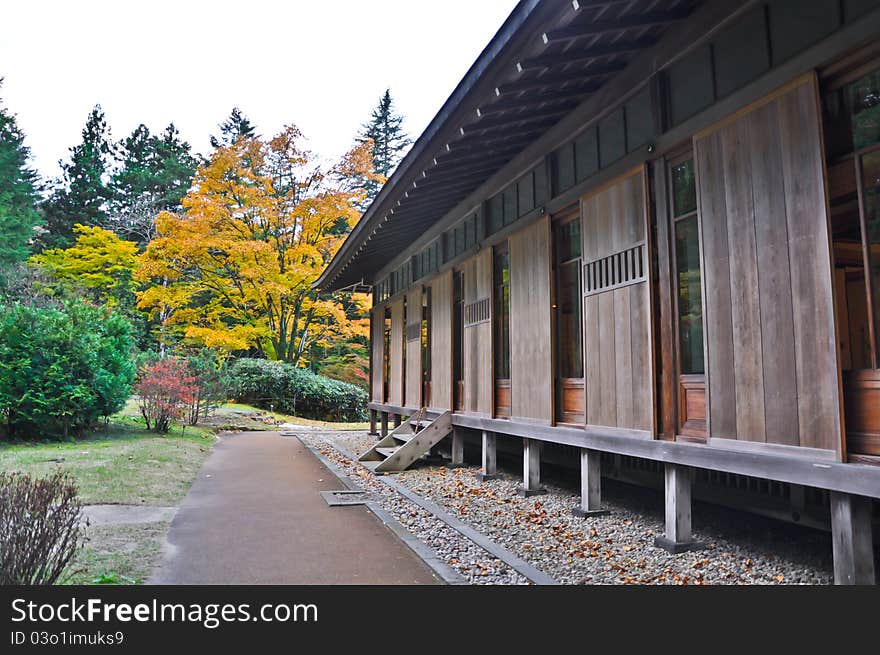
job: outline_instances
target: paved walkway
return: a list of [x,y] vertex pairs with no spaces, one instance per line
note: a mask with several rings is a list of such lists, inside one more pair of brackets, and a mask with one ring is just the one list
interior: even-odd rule
[[205,462],[198,477],[177,512],[168,533],[165,556],[148,583],[163,584],[439,584],[435,574],[364,506],[329,507],[318,492],[345,488],[340,481],[294,437],[281,437],[278,432],[240,433],[222,438]]

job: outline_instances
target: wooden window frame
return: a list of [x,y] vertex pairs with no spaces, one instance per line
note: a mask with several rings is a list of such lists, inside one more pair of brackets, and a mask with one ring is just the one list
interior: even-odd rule
[[[704,443],[708,440],[706,401],[707,392],[705,366],[706,354],[705,306],[701,306],[704,372],[700,374],[682,372],[681,355],[681,339],[677,239],[677,225],[684,220],[696,217],[699,233],[701,235],[701,220],[699,206],[699,184],[693,147],[690,143],[664,157],[664,180],[667,203],[665,219],[668,223],[670,282],[671,290],[673,331],[672,356],[674,372],[675,415],[672,421],[676,440]],[[676,216],[673,169],[689,160],[694,161],[695,191],[697,202],[692,211]],[[698,236],[698,246],[700,250],[700,263],[701,304],[704,279],[702,267],[702,239]],[[702,405],[702,418],[690,416],[689,408],[698,408]]]
[[[498,340],[498,322],[503,320],[503,313],[493,308],[491,312],[492,328],[492,351],[493,369],[492,373],[493,387],[493,402],[495,418],[509,419],[512,411],[512,397],[510,373],[510,312],[508,308],[507,323],[508,378],[498,378],[496,364],[501,357]],[[499,255],[508,254],[508,269],[510,268],[509,253],[509,241],[504,241],[494,247],[492,253],[492,305],[499,301],[499,293],[503,295],[504,287],[508,289],[508,300],[510,296],[510,281],[496,284],[496,268],[495,263]],[[502,398],[506,399],[506,404],[498,400]]]
[[[850,462],[880,465],[880,436],[878,430],[880,415],[876,399],[880,385],[880,322],[875,305],[877,297],[872,266],[879,266],[872,252],[865,199],[863,159],[868,155],[880,152],[880,142],[856,149],[832,158],[825,152],[826,179],[830,179],[830,168],[841,165],[851,165],[855,178],[860,238],[861,262],[864,277],[869,355],[866,367],[857,368],[853,366],[842,370],[845,425],[844,429],[847,457]],[[875,42],[843,57],[819,72],[822,128],[824,133],[829,127],[824,99],[830,93],[839,91],[869,74],[880,71],[880,42]],[[837,269],[835,245],[832,238],[832,255]],[[832,217],[829,210],[829,234],[833,233]],[[829,190],[828,201],[830,210],[831,199]]]
[[[452,403],[453,411],[459,412],[464,410],[464,314],[465,300],[464,295],[465,279],[464,270],[453,270],[452,289],[453,298],[452,323],[452,362],[453,394]],[[461,379],[456,379],[455,371],[457,363]],[[456,296],[458,281],[460,279],[460,294]]]
[[[558,303],[558,277],[560,264],[574,264],[578,273],[579,290],[577,296],[580,307],[581,359],[582,375],[585,371],[584,351],[583,286],[583,252],[578,257],[560,261],[558,251],[557,235],[559,229],[572,222],[582,220],[578,204],[565,209],[554,216],[551,222],[552,254],[551,262],[552,272],[551,299],[552,316],[553,360],[554,382],[555,388],[553,418],[554,424],[563,426],[582,427],[586,424],[586,397],[585,374],[580,378],[561,378],[560,373],[561,362],[557,315]],[[564,411],[565,388],[572,388],[574,393],[580,392],[582,409],[580,413]]]

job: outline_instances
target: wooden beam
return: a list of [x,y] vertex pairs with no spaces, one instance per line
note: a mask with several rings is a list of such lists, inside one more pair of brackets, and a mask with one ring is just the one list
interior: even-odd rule
[[482,471],[477,477],[483,481],[498,478],[497,467],[497,438],[494,432],[484,431],[482,433]]
[[602,34],[634,28],[668,24],[685,19],[692,13],[692,7],[686,6],[666,11],[650,12],[623,17],[623,18],[570,25],[543,33],[542,40],[545,45],[553,42],[564,42],[582,37]]
[[608,510],[603,510],[601,506],[601,452],[589,449],[580,449],[581,497],[580,505],[572,510],[573,515],[579,517],[587,517],[608,514]]
[[464,466],[464,442],[463,429],[459,427],[453,427],[451,438],[451,459],[450,468],[460,468]]
[[503,129],[515,124],[532,123],[552,119],[566,115],[571,111],[571,107],[565,108],[553,107],[549,109],[533,112],[521,112],[516,114],[490,119],[485,119],[462,127],[463,134],[467,135],[478,132],[484,132]]
[[610,62],[610,63],[592,66],[585,70],[580,75],[544,75],[503,83],[496,87],[495,92],[496,96],[543,88],[550,86],[557,86],[578,81],[587,81],[620,72],[627,65],[622,62]]
[[446,152],[437,156],[436,160],[437,162],[436,167],[441,169],[461,163],[465,163],[477,160],[484,160],[487,158],[506,157],[517,150],[519,146],[515,143],[510,146],[498,146],[494,149],[484,149],[486,148],[457,150],[452,152]]
[[653,46],[657,40],[653,38],[641,38],[634,40],[620,41],[615,43],[593,46],[583,49],[563,52],[556,54],[540,55],[522,60],[516,65],[518,71],[533,69],[551,68],[558,65],[579,63],[613,55],[630,53],[640,51]]
[[832,532],[834,583],[840,585],[876,585],[871,514],[871,500],[864,497],[832,492],[830,496]]
[[583,9],[598,7],[610,6],[624,4],[629,4],[632,0],[572,0],[572,6],[575,11],[579,11]]
[[593,81],[583,85],[562,88],[540,94],[530,94],[515,96],[485,105],[478,108],[478,116],[484,116],[513,109],[518,109],[532,105],[547,105],[560,104],[564,102],[569,102],[574,98],[580,98],[596,91],[602,86],[601,82]]
[[513,143],[522,144],[529,142],[540,132],[535,130],[534,134],[529,133],[507,134],[496,135],[489,137],[477,139],[475,135],[468,135],[469,138],[461,138],[448,144],[448,152],[452,153],[461,152],[467,152],[471,153],[484,152],[489,148],[506,146]]
[[692,539],[692,486],[693,470],[685,466],[666,464],[665,469],[665,535],[655,537],[654,545],[675,554],[688,551],[702,549],[704,545]]
[[536,495],[541,495],[546,493],[546,489],[541,486],[540,479],[540,455],[542,442],[526,438],[523,441],[523,485],[519,492],[523,497],[530,497]]

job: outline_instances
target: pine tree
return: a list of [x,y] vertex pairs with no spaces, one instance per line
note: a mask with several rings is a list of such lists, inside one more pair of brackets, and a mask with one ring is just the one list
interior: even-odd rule
[[29,149],[24,144],[24,136],[17,124],[15,116],[7,111],[0,101],[0,286],[3,285],[4,272],[11,266],[27,259],[34,234],[34,228],[39,224],[40,216],[36,209],[38,178],[36,172],[28,167]]
[[221,134],[219,137],[211,135],[210,140],[211,146],[214,148],[233,145],[240,137],[250,138],[255,136],[255,127],[238,107],[234,107],[228,119],[219,124]]
[[180,138],[178,130],[172,122],[161,135],[153,135],[143,123],[118,145],[119,165],[110,182],[112,196],[107,215],[106,226],[144,246],[154,235],[154,219],[162,211],[180,211],[182,198],[188,191],[198,163],[197,158],[191,154],[191,146]]
[[[393,172],[412,142],[403,128],[403,116],[396,112],[390,92],[387,88],[371,115],[371,120],[364,124],[357,138],[357,142],[363,144],[369,140],[373,142],[372,150],[375,173],[387,179]],[[365,210],[378,194],[383,183],[375,180],[367,180],[364,184],[367,194],[367,199],[361,209]]]
[[90,114],[82,133],[82,143],[70,149],[70,162],[60,162],[62,175],[50,197],[43,205],[47,231],[39,240],[42,248],[57,247],[64,248],[71,247],[75,240],[73,226],[77,224],[92,226],[105,224],[107,204],[110,194],[106,181],[110,166],[111,150],[110,131],[101,105],[96,105]]

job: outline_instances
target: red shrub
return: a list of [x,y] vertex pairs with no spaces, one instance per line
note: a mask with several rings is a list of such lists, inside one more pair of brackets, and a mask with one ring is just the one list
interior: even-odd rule
[[198,393],[197,379],[189,374],[186,363],[173,358],[164,358],[142,369],[135,390],[139,397],[139,404],[147,429],[160,433],[167,433],[173,420],[181,417]]

